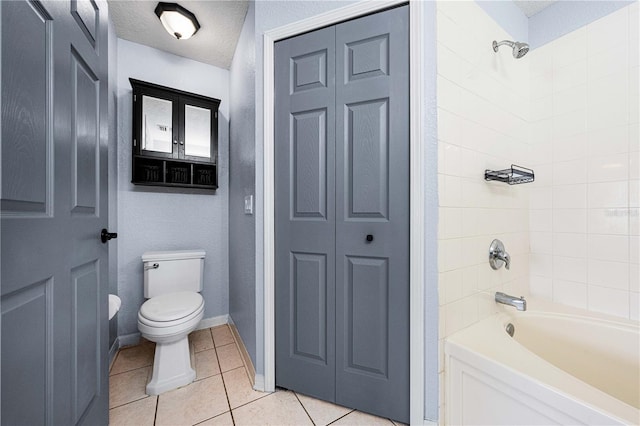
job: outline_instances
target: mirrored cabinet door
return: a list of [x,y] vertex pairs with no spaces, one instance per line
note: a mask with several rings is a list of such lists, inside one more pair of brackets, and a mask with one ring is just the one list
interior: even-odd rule
[[211,158],[211,110],[208,109],[186,104],[184,108],[185,118],[185,131],[184,146],[185,156],[194,156],[198,157]]
[[201,100],[182,97],[180,99],[180,108],[181,120],[184,124],[182,128],[181,142],[181,148],[184,158],[196,161],[206,161],[215,162],[216,156],[215,142],[217,139],[217,126],[212,126],[216,121],[217,107]]
[[159,98],[147,95],[142,95],[142,122],[141,147],[142,151],[146,151],[172,154],[174,141],[173,132],[173,101]]

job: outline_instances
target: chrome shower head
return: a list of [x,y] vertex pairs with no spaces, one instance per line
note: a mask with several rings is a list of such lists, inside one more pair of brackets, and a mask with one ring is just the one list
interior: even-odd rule
[[499,46],[503,45],[507,45],[513,48],[513,52],[512,50],[513,57],[517,59],[521,58],[528,53],[529,49],[529,45],[527,43],[510,41],[509,40],[505,40],[498,42],[494,40],[492,44],[494,52],[498,51]]

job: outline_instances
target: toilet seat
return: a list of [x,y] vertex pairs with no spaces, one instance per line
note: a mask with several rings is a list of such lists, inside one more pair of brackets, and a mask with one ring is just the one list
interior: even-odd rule
[[196,328],[203,316],[204,310],[204,301],[202,297],[199,293],[191,292],[177,292],[175,293],[169,293],[151,298],[144,303],[138,313],[138,328],[143,336],[151,341],[160,342],[169,342],[180,336],[189,332]]
[[204,301],[200,293],[184,291],[186,292],[179,292],[169,293],[154,297],[144,302],[139,311],[139,317],[151,325],[162,327],[172,325],[171,323],[176,323],[184,322],[204,305]]
[[190,314],[185,317],[176,320],[170,321],[157,321],[151,320],[141,315],[139,311],[138,316],[138,323],[148,327],[159,329],[166,329],[183,324],[190,322],[194,318],[198,317],[202,313],[204,309],[204,303],[201,306]]

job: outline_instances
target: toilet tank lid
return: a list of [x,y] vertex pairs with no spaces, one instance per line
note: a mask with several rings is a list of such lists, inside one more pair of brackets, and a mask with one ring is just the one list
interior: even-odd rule
[[191,259],[204,258],[206,254],[204,250],[178,250],[174,251],[152,251],[146,252],[142,254],[142,261],[145,262],[157,261],[172,260]]

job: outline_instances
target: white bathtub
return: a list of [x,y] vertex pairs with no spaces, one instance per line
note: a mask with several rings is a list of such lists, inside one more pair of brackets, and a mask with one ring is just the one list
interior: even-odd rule
[[[523,313],[507,306],[497,314],[447,338],[445,344],[445,423],[453,425],[485,424],[489,425],[578,424],[599,425],[640,424],[640,329],[637,323],[594,315],[586,312],[563,308],[559,311],[536,310],[536,301],[529,301],[529,310]],[[504,330],[509,322],[516,326],[513,339]]]

